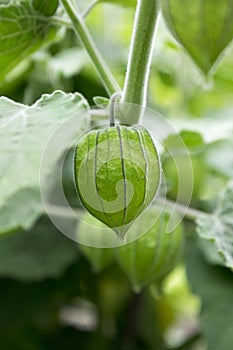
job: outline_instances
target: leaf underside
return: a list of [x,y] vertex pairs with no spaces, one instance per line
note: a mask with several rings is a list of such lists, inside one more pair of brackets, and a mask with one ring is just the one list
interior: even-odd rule
[[34,52],[47,43],[48,43],[55,37],[57,30],[51,23],[50,19],[33,9],[31,2],[25,0],[19,1],[14,0],[6,4],[1,4],[0,9],[0,81],[3,81],[7,74],[26,58],[27,58]]
[[233,269],[233,184],[231,181],[225,190],[219,198],[218,203],[215,213],[212,215],[205,216],[197,220],[198,227],[197,230],[200,237],[209,240],[213,242],[217,251],[223,259],[227,267]]
[[187,267],[188,277],[192,291],[201,298],[202,307],[200,313],[201,327],[204,337],[207,342],[207,349],[216,350],[222,349],[227,350],[232,350],[233,338],[232,326],[233,324],[233,302],[232,304],[233,276],[230,270],[219,266],[212,266],[206,263],[199,251],[196,248],[194,242],[190,242],[188,251],[187,252]]
[[[30,228],[38,217],[43,211],[39,185],[40,165],[43,152],[48,142],[55,131],[63,122],[76,115],[79,111],[87,109],[87,102],[79,93],[67,94],[57,91],[50,95],[45,95],[33,105],[29,107],[14,102],[4,97],[0,98],[0,167],[1,171],[0,176],[0,233],[8,232],[19,227],[26,229]],[[59,149],[60,154],[56,153],[46,166],[48,177],[56,170],[55,166],[66,146],[61,144]],[[74,132],[77,132],[77,137],[88,124],[87,118],[81,116],[77,124],[74,128]]]

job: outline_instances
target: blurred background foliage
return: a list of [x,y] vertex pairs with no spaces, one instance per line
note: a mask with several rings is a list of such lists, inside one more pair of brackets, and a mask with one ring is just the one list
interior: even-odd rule
[[[140,350],[186,349],[199,350],[231,350],[233,346],[232,326],[233,277],[231,271],[221,266],[209,265],[197,248],[201,242],[196,239],[194,224],[185,219],[184,230],[186,238],[186,249],[177,266],[164,281],[162,286],[151,283],[138,294],[134,294],[128,279],[119,266],[112,251],[96,273],[91,266],[87,252],[59,233],[46,217],[42,217],[30,231],[10,234],[0,240],[0,347],[5,350],[95,349]],[[202,74],[182,48],[170,35],[161,17],[160,19],[150,75],[149,106],[171,120],[180,132],[190,152],[195,176],[192,204],[196,208],[210,211],[215,208],[215,201],[220,191],[233,175],[233,127],[232,123],[233,107],[233,46],[229,47],[226,54],[219,63],[215,73],[206,77]],[[44,93],[51,93],[58,88],[66,92],[81,92],[92,106],[94,96],[108,97],[87,55],[72,30],[62,28],[56,35],[56,40],[26,59],[10,73],[0,85],[0,94],[18,102],[31,105]],[[98,46],[122,87],[124,79],[135,7],[123,7],[113,4],[99,3],[88,16],[86,21]],[[162,158],[171,200],[176,197],[178,186],[172,163],[165,153]],[[70,159],[65,166],[64,177],[64,187],[70,203],[77,204],[73,187]],[[87,0],[82,0],[78,2],[80,10],[85,10]],[[166,142],[176,142],[170,139]]]

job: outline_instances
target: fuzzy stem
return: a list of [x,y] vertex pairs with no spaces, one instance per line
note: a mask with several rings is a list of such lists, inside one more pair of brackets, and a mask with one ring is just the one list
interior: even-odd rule
[[[153,41],[156,31],[157,11],[156,0],[138,0],[132,38],[131,42],[129,58],[122,99],[122,102],[127,103],[138,104],[145,108],[147,95],[149,74],[153,49]],[[135,115],[135,123],[138,123],[139,116]]]
[[[193,208],[188,207],[188,208],[184,205],[180,203],[176,203],[174,201],[167,199],[166,199],[164,203],[164,199],[157,197],[156,198],[155,203],[161,203],[170,208],[174,208],[175,203],[176,205],[175,208],[177,212],[179,212],[182,214],[184,214],[185,218],[195,221],[201,217],[209,215],[211,215],[211,213],[204,212]],[[73,218],[75,214],[74,214],[69,210],[67,208],[54,205],[49,205],[48,207],[48,211],[50,214],[68,218]],[[74,211],[79,215],[84,212],[83,211],[82,209],[75,209]]]
[[175,206],[175,210],[180,213],[183,214],[188,219],[195,221],[201,217],[205,216],[210,215],[209,213],[198,210],[187,206],[181,203],[178,203],[168,199],[165,200],[165,202],[164,201],[164,199],[158,197],[155,199],[155,203],[164,203],[164,205],[167,207],[172,208]]
[[110,96],[116,91],[120,91],[120,88],[112,75],[112,74],[98,50],[92,38],[86,25],[74,6],[72,0],[62,0],[63,5],[69,17],[73,24],[73,27],[87,51],[98,72],[99,75],[107,91]]
[[92,10],[98,3],[98,0],[93,0],[88,6],[85,10],[82,15],[83,18],[86,18]]

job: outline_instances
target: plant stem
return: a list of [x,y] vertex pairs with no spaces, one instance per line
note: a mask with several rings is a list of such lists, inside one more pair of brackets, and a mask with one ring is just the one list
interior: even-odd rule
[[[63,217],[69,219],[67,218],[73,219],[77,216],[75,215],[81,215],[85,212],[82,209],[74,208],[73,211],[66,207],[65,207],[54,205],[51,204],[46,206],[48,214],[53,215],[59,217]],[[42,206],[42,211],[43,213],[44,209]]]
[[188,219],[195,221],[201,217],[208,215],[210,214],[187,206],[181,203],[178,203],[168,199],[167,198],[164,203],[164,201],[164,199],[158,197],[155,199],[155,203],[163,203],[168,207],[172,208],[176,207],[175,208],[176,211],[181,213],[182,214]]
[[[51,17],[50,21],[53,23],[61,26],[61,25],[65,26],[69,28],[72,28],[72,23],[69,21],[61,17],[56,16],[52,16],[54,17]],[[43,17],[42,19],[44,19]]]
[[[148,86],[148,81],[153,49],[153,40],[155,35],[156,29],[157,11],[156,0],[138,0],[138,2],[132,36],[129,58],[122,99],[122,102],[141,105],[142,107],[146,107],[146,102]],[[135,118],[135,123],[138,122],[138,115]]]
[[115,92],[120,90],[120,88],[112,75],[112,74],[98,50],[92,38],[86,25],[74,6],[72,0],[62,0],[63,5],[69,17],[73,24],[73,27],[87,51],[91,59],[94,64],[99,75],[107,91],[110,96]]
[[94,7],[98,4],[98,0],[93,0],[87,7],[83,13],[82,16],[84,18],[86,18]]
[[[180,203],[176,203],[170,200],[166,199],[164,203],[164,201],[164,199],[157,197],[155,201],[155,203],[160,203],[165,204],[165,206],[172,208],[175,206],[176,211],[181,213],[182,214],[188,219],[195,221],[199,218],[207,215],[211,215],[212,214],[208,213],[192,208],[186,206]],[[47,205],[48,212],[53,215],[69,218],[74,218],[75,214],[67,208],[54,205],[49,205],[48,207]],[[75,212],[79,215],[83,214],[83,209],[74,209]]]

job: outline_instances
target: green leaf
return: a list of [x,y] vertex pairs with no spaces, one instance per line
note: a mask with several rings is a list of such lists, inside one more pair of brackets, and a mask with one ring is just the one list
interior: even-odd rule
[[5,76],[23,60],[44,45],[49,42],[55,37],[56,29],[52,27],[49,18],[43,16],[33,9],[29,1],[23,0],[21,2],[14,0],[5,5],[1,3],[0,8],[0,53],[0,81],[4,80]]
[[32,230],[27,232],[20,232],[16,234],[11,234],[6,236],[1,239],[0,248],[0,276],[23,280],[26,281],[38,281],[47,278],[55,278],[59,277],[64,273],[65,269],[77,259],[78,254],[77,245],[72,241],[68,239],[58,231],[50,221],[51,220],[45,218],[40,220]]
[[[0,307],[1,311],[0,316],[0,338],[2,347],[2,332],[8,334],[9,330],[12,338],[12,331],[25,329],[26,324],[30,326],[31,333],[33,324],[40,328],[45,319],[47,327],[42,327],[47,332],[50,326],[54,327],[58,321],[61,308],[67,301],[72,300],[78,295],[82,295],[84,287],[88,299],[93,296],[96,297],[96,285],[95,276],[90,273],[90,267],[83,264],[82,260],[77,259],[74,264],[68,267],[60,278],[47,278],[40,281],[23,281],[6,278],[0,278]],[[16,339],[11,347],[7,342],[6,348],[11,349],[25,349],[25,346],[16,345]],[[33,349],[39,349],[36,345]],[[29,345],[30,350],[32,349]]]
[[73,47],[72,48],[68,48],[61,50],[55,55],[51,57],[45,57],[45,63],[47,63],[47,69],[54,79],[54,82],[60,76],[67,78],[70,78],[81,71],[84,66],[85,66],[87,57],[85,51],[79,48]]
[[129,278],[135,291],[138,292],[144,287],[153,281],[159,283],[175,266],[181,255],[183,248],[183,234],[181,225],[177,226],[170,234],[166,233],[166,226],[170,219],[170,213],[164,211],[158,218],[159,209],[155,207],[151,207],[146,210],[142,220],[139,219],[136,230],[143,232],[147,226],[149,229],[145,234],[137,240],[129,244],[116,248],[115,250],[118,262]]
[[58,0],[33,0],[32,2],[33,8],[40,12],[46,16],[52,16],[56,12],[59,2]]
[[215,267],[207,264],[200,253],[195,247],[195,242],[190,242],[188,251],[187,252],[187,266],[188,278],[193,292],[199,296],[200,296],[202,302],[201,315],[200,313],[202,330],[209,349],[214,350],[218,350],[222,349],[227,350],[231,350],[233,343],[233,334],[232,330],[233,320],[233,276],[231,272],[225,268],[221,267]]
[[96,105],[100,108],[107,108],[105,107],[109,104],[110,100],[108,98],[100,96],[96,96],[92,98],[94,99],[93,100],[95,104]]
[[[0,234],[21,227],[27,230],[43,211],[40,195],[39,182],[40,164],[42,155],[45,147],[56,129],[64,122],[70,118],[75,116],[79,111],[87,108],[87,102],[79,93],[67,94],[57,91],[50,95],[45,95],[33,105],[30,107],[16,103],[4,97],[0,98],[0,167],[1,171],[0,184],[0,215],[1,219],[0,224]],[[88,125],[88,113],[81,115],[79,121],[74,128],[74,132],[77,133],[77,137]],[[67,145],[61,143],[60,154],[51,159],[48,165],[48,176],[54,171],[54,167],[58,159],[65,150]]]
[[188,0],[184,1],[176,0],[161,0],[162,9],[165,20],[171,32],[178,41],[180,43],[187,49],[192,58],[202,71],[207,74],[221,55],[223,51],[231,41],[233,38],[233,23],[232,19],[233,15],[233,2],[226,0],[219,1],[209,0]]
[[214,265],[218,265],[225,266],[225,263],[223,258],[218,252],[215,245],[214,241],[210,240],[204,240],[201,238],[199,238],[198,242],[198,246],[200,250],[204,255],[207,262]]
[[[32,226],[43,211],[43,210],[38,194],[38,189],[26,188],[20,188],[6,200],[0,207],[0,213],[1,217],[0,226],[0,233],[9,232],[17,229],[22,227],[23,229],[27,230]],[[1,182],[2,178],[0,181],[0,188],[1,186]]]
[[225,266],[233,269],[233,184],[231,181],[225,190],[217,200],[217,207],[215,211],[212,215],[207,215],[202,217],[197,220],[197,232],[201,238],[213,241],[216,249],[225,262]]

